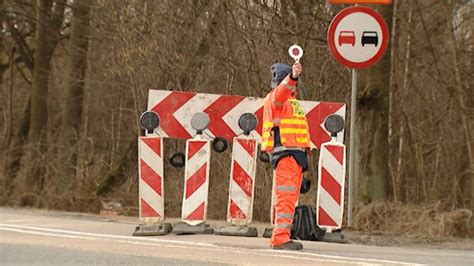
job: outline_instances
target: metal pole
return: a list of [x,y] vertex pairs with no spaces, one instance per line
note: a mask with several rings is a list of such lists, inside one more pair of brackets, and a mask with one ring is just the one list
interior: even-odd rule
[[354,173],[355,163],[355,153],[356,149],[355,144],[356,117],[356,108],[357,86],[357,71],[354,69],[352,69],[352,80],[351,103],[351,113],[350,118],[351,116],[350,127],[350,147],[349,166],[348,203],[348,216],[347,214],[348,222],[348,227],[352,226],[352,216],[354,199],[353,196]]

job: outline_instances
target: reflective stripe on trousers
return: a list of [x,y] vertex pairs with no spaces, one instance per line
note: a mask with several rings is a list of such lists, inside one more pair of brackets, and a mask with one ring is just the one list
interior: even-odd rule
[[290,241],[290,232],[295,210],[295,205],[298,199],[302,178],[302,169],[301,167],[292,156],[281,158],[274,172],[274,185],[275,191],[273,191],[275,199],[274,203],[275,225],[271,239],[271,245],[273,246],[282,244]]

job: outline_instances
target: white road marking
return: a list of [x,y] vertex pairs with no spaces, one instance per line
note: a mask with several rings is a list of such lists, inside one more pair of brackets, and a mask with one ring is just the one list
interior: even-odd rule
[[419,264],[385,260],[360,258],[356,257],[347,257],[331,255],[326,255],[295,251],[263,250],[237,250],[236,247],[224,247],[209,243],[151,238],[144,238],[91,233],[47,228],[29,226],[5,224],[0,223],[0,230],[29,234],[56,237],[97,241],[104,241],[136,245],[157,246],[175,248],[189,248],[208,251],[218,251],[245,254],[252,254],[264,256],[292,258],[290,259],[320,262],[347,263],[353,265],[381,265],[386,264],[409,265],[424,265]]
[[57,233],[52,233],[35,231],[29,230],[10,228],[0,226],[0,230],[21,233],[44,236],[53,237],[59,237],[64,238],[85,240],[98,241],[104,241],[125,244],[131,245],[154,246],[173,248],[185,248],[198,250],[211,251],[215,252],[216,251],[244,254],[248,255],[253,253],[259,255],[272,257],[285,258],[315,262],[330,262],[342,264],[361,265],[376,265],[378,264],[373,264],[358,262],[341,261],[337,260],[326,259],[322,259],[303,257],[291,256],[291,254],[266,254],[257,252],[253,252],[239,251],[240,250],[222,248],[217,246],[213,248],[193,247],[177,245],[172,245],[156,243],[146,243],[146,241],[137,241],[138,239],[133,240],[110,239],[88,236],[76,235],[72,235]]
[[59,233],[75,235],[83,236],[106,237],[114,239],[134,240],[143,241],[148,241],[160,243],[169,243],[189,245],[217,247],[217,245],[208,243],[203,243],[190,241],[172,240],[168,240],[153,238],[147,238],[147,239],[136,237],[123,236],[104,234],[88,233],[76,231],[63,230],[38,227],[18,225],[4,224],[0,223],[0,230],[5,229],[1,227],[5,227],[16,228],[20,229],[35,230],[55,233]]

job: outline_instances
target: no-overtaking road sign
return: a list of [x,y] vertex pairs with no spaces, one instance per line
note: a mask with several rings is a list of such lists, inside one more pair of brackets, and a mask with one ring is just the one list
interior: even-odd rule
[[377,62],[383,55],[388,45],[389,34],[387,25],[381,15],[372,9],[367,7],[356,6],[347,8],[338,13],[331,23],[328,32],[328,44],[332,54],[336,60],[347,67],[356,69],[369,67]]

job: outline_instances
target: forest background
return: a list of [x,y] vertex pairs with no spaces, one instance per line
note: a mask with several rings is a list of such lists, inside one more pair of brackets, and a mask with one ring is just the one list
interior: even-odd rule
[[[137,136],[142,133],[137,118],[146,108],[148,90],[153,89],[264,97],[269,90],[269,66],[275,61],[291,63],[286,50],[295,42],[304,48],[304,100],[345,102],[350,109],[350,70],[340,65],[332,58],[326,43],[327,29],[332,19],[345,5],[330,5],[322,0],[237,0],[233,1],[175,0],[148,1],[144,0],[0,0],[0,205],[44,208],[97,213],[103,201],[114,200],[123,204],[122,215],[137,215]],[[353,229],[400,234],[418,234],[439,237],[473,237],[474,181],[474,131],[473,50],[474,2],[470,0],[394,0],[391,5],[374,7],[386,20],[391,33],[390,45],[383,59],[373,67],[360,71],[357,99],[356,203]],[[209,202],[209,218],[225,220],[226,208],[221,202],[227,199],[230,165],[230,150],[220,156],[213,154]],[[254,220],[265,222],[269,220],[271,185],[271,166],[260,162],[257,170]],[[166,216],[179,217],[183,187],[183,170],[165,166]],[[317,160],[315,151],[308,176],[313,180],[313,188],[301,198],[305,204],[314,204]],[[165,155],[184,150],[184,140],[165,140]],[[346,143],[350,139],[346,130]]]

